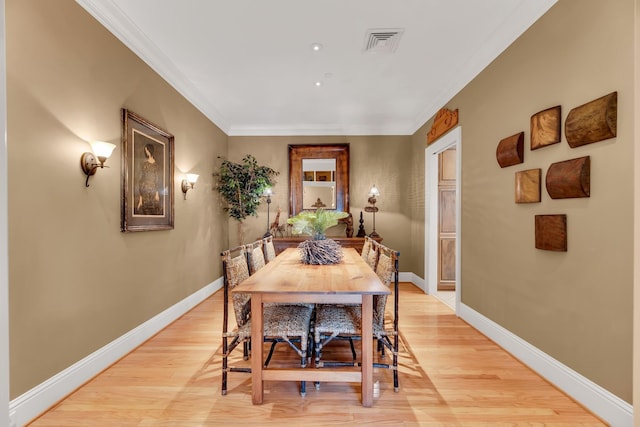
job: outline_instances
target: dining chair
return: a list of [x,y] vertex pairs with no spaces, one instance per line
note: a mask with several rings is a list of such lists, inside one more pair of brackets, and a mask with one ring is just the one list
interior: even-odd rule
[[241,367],[228,367],[228,356],[239,344],[243,343],[243,359],[247,360],[249,356],[249,347],[251,334],[250,321],[250,295],[242,293],[235,293],[231,296],[236,324],[235,328],[229,329],[229,300],[230,292],[240,283],[249,276],[249,272],[245,246],[241,245],[221,253],[223,268],[223,305],[222,344],[222,396],[227,394],[227,380],[228,372],[251,372],[251,368]]
[[[264,362],[265,367],[269,364],[274,353],[275,348],[278,343],[286,343],[296,352],[300,359],[302,368],[307,366],[310,349],[309,333],[313,307],[309,305],[295,305],[275,303],[263,305],[264,342],[271,343],[270,350]],[[228,311],[224,312],[223,331],[223,395],[226,394],[226,386],[227,358],[229,354],[244,339],[245,345],[244,358],[248,358],[251,331],[250,316],[250,296],[243,294],[234,293],[232,297],[238,328],[229,333],[227,326]],[[245,256],[243,263],[239,254],[234,258],[234,262],[225,261],[225,252],[222,253],[225,273],[225,307],[228,307],[228,291],[245,279],[265,265],[262,249],[262,239],[243,246],[241,251]],[[250,368],[228,369],[228,371],[251,372]],[[301,382],[301,393],[304,397],[306,391],[306,382]],[[233,335],[237,330],[237,334],[228,346],[224,342]]]
[[[375,269],[377,275],[386,286],[393,286],[392,291],[394,302],[392,321],[387,325],[385,317],[387,295],[373,295],[373,339],[377,340],[381,360],[385,357],[385,347],[392,353],[392,363],[374,363],[374,367],[393,369],[394,385],[394,390],[399,391],[398,366],[398,328],[399,306],[398,281],[399,276],[398,263],[400,253],[372,240],[371,250],[376,252],[377,263]],[[352,361],[322,361],[322,350],[328,343],[337,338],[346,339],[361,339],[361,305],[346,305],[324,304],[316,306],[316,314],[314,326],[315,363],[318,368],[325,366],[347,365],[352,366],[358,364],[352,342]],[[319,388],[318,382],[315,388]]]

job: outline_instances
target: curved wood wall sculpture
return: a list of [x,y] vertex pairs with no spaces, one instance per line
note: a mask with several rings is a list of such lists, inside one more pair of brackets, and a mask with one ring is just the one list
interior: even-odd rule
[[552,199],[590,197],[590,156],[583,157],[551,164],[546,175],[546,185],[547,191]]
[[617,92],[613,92],[609,94],[578,107],[571,110],[565,122],[565,136],[570,147],[573,148],[615,137],[617,132]]
[[501,168],[518,164],[523,163],[524,159],[524,132],[519,133],[503,139],[499,143],[496,150],[496,158]]
[[541,111],[531,116],[530,123],[531,133],[530,140],[530,147],[532,151],[549,145],[555,144],[560,142],[561,124],[561,107],[560,105]]
[[560,214],[556,215],[535,215],[535,247],[538,249],[554,251],[567,251],[567,218],[566,214]]

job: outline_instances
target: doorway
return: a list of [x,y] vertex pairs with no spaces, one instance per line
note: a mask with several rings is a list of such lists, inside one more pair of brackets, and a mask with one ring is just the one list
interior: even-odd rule
[[461,290],[460,277],[460,201],[461,127],[458,126],[428,147],[425,152],[425,275],[427,281],[426,292],[440,299],[456,311],[460,301]]

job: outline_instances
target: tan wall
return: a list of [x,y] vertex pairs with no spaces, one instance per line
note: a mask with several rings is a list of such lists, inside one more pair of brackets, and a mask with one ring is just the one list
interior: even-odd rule
[[[11,397],[15,397],[67,367],[222,275],[219,264],[210,255],[236,243],[235,222],[224,215],[211,178],[220,154],[236,161],[249,152],[261,163],[280,171],[270,217],[279,206],[288,213],[288,143],[349,143],[351,148],[351,211],[357,221],[371,183],[381,189],[375,226],[387,244],[401,251],[401,269],[424,277],[424,147],[429,121],[411,137],[231,137],[227,154],[227,137],[72,1],[7,0],[8,107]],[[563,0],[448,104],[459,109],[463,128],[462,217],[463,302],[622,398],[631,401],[632,250],[633,38],[633,1]],[[175,231],[120,234],[120,110],[125,106],[176,135]],[[618,138],[573,150],[564,142],[532,153],[527,147],[525,164],[501,170],[494,159],[497,141],[522,129],[528,138],[529,116],[545,108],[562,104],[564,120],[569,109],[616,89],[619,94]],[[553,201],[544,192],[541,204],[523,206],[513,203],[513,172],[541,166],[582,155],[592,155],[592,196],[588,199]],[[569,252],[556,254],[533,249],[533,216],[538,213],[567,213],[569,220]],[[90,139],[105,139],[118,145],[107,169],[100,170],[86,189],[78,160]],[[258,217],[247,220],[247,240],[263,235],[266,228],[266,209],[263,205]],[[196,189],[183,201],[179,188],[181,171],[201,174]],[[371,231],[371,217],[365,213],[365,226]]]
[[[226,136],[155,73],[73,1],[6,0],[8,97],[10,354],[11,396],[13,399],[220,277],[220,264],[211,257],[226,246],[228,233],[216,192],[212,190],[212,175],[217,155],[226,155]],[[120,233],[121,145],[120,108],[127,107],[175,135],[175,229],[170,231]],[[99,170],[86,189],[84,175],[79,167],[81,153],[91,150],[86,140],[103,139],[118,145],[105,169]],[[196,187],[184,201],[179,187],[183,171],[201,174]]]
[[[462,302],[626,401],[632,402],[633,221],[634,88],[633,83],[634,1],[562,0],[455,97],[448,105],[459,110],[462,129]],[[533,151],[529,149],[530,115],[558,104],[562,106],[562,124],[570,109],[614,91],[618,92],[618,128],[617,138],[573,149],[567,145],[563,130],[561,143]],[[542,167],[543,177],[551,163],[583,156],[591,156],[591,198],[551,200],[542,183],[542,203],[514,204],[514,172]],[[566,214],[568,223],[568,252],[537,251],[534,246],[534,218],[535,214]],[[496,146],[501,139],[521,131],[525,132],[525,163],[501,169],[496,160]]]
[[[354,236],[358,231],[360,211],[362,212],[366,233],[372,232],[372,215],[363,211],[367,204],[367,194],[372,184],[376,184],[381,193],[376,206],[380,208],[376,216],[376,230],[382,237],[385,244],[401,252],[400,263],[400,271],[412,271],[419,266],[414,264],[411,252],[411,243],[410,174],[404,172],[411,163],[411,139],[407,136],[340,136],[298,137],[229,137],[229,160],[240,161],[247,153],[255,156],[259,164],[268,166],[279,172],[272,200],[270,218],[272,222],[278,206],[282,209],[280,224],[284,224],[289,212],[289,181],[288,144],[349,143],[350,157],[350,210],[354,218]],[[245,242],[261,236],[267,229],[266,203],[259,208],[258,217],[249,217],[246,222]],[[237,244],[239,240],[236,231],[236,220],[230,220],[229,227],[230,232],[229,241]],[[343,231],[336,226],[336,230],[330,230],[329,234],[339,234]]]
[[[633,401],[635,414],[634,425],[640,427],[640,415],[638,415],[638,408],[640,408],[640,356],[640,328],[635,327],[633,333],[633,394],[634,398]],[[636,112],[640,110],[640,71],[640,0],[635,0],[635,34],[634,67],[635,71],[634,76],[635,89],[634,94],[634,107]],[[640,325],[640,261],[637,256],[634,256],[634,291],[633,302],[634,304],[633,325]],[[638,149],[640,141],[640,121],[634,119],[634,177],[633,179],[635,183],[640,182],[640,150]],[[634,224],[640,224],[640,185],[636,184],[634,194]],[[640,227],[634,226],[634,254],[640,253]]]

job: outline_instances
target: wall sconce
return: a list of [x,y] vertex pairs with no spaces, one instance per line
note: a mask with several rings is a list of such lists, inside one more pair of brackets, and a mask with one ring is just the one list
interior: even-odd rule
[[184,198],[186,201],[186,196],[189,189],[193,189],[196,182],[199,176],[198,174],[186,174],[186,179],[184,179],[183,178],[181,187],[184,194]]
[[375,205],[377,201],[376,197],[380,195],[380,192],[374,184],[371,188],[368,194],[368,201],[372,206],[365,207],[365,211],[373,213],[373,230],[369,237],[375,238],[380,237],[375,230],[375,213],[379,210]]
[[86,152],[82,154],[80,161],[82,170],[87,176],[85,186],[89,187],[89,177],[95,174],[97,168],[109,167],[104,165],[105,161],[109,158],[116,146],[113,144],[101,141],[95,141],[91,143],[93,152]]
[[273,194],[272,188],[267,186],[264,190],[263,195],[266,199],[267,207],[267,230],[263,237],[267,237],[271,236],[270,229],[270,220],[269,216],[270,212],[271,197]]

